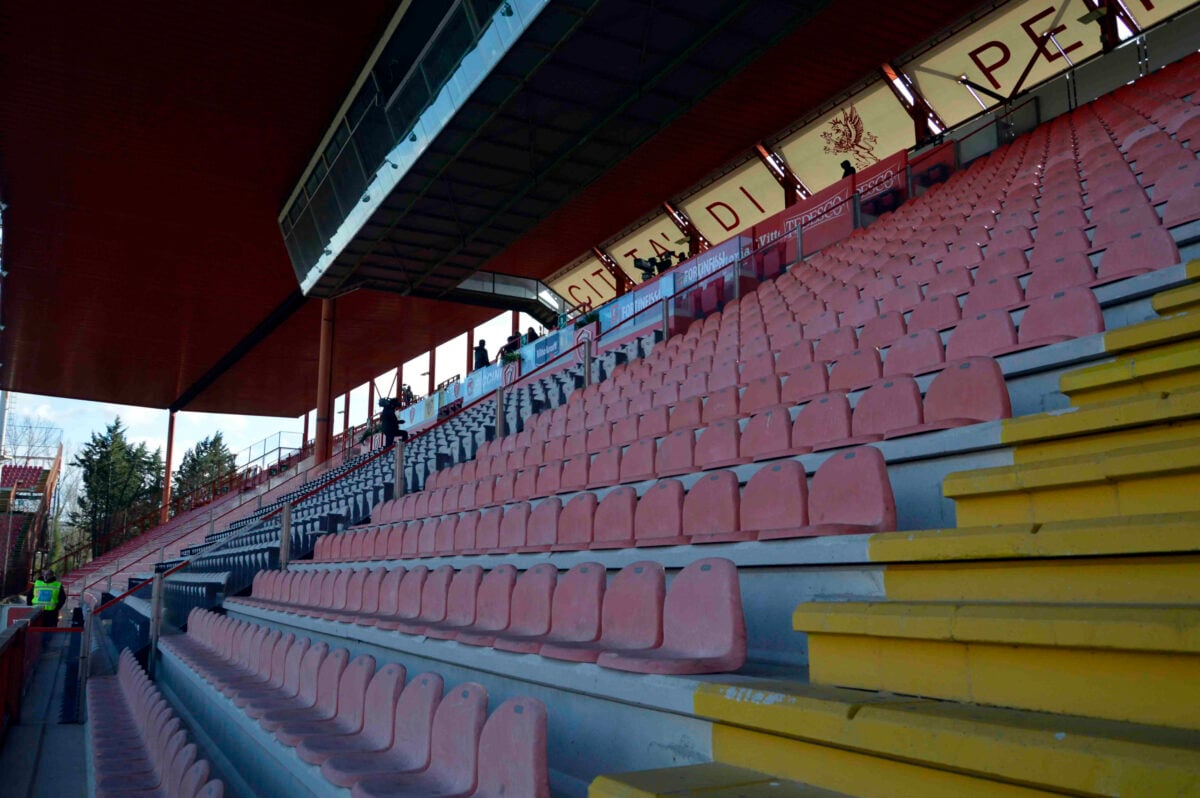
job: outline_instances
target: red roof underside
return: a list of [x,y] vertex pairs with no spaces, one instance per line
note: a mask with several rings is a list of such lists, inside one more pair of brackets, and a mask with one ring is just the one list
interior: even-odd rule
[[[200,4],[129,2],[95,4],[7,3],[0,15],[0,190],[10,207],[5,216],[5,269],[0,385],[9,390],[155,407],[169,406],[297,287],[275,219],[280,208],[386,23],[394,3],[362,0],[347,4],[223,0]],[[488,265],[492,270],[546,276],[632,221],[630,197],[639,197],[639,213],[688,187],[871,71],[878,63],[923,41],[963,14],[962,2],[891,3],[880,0],[835,0],[820,16],[708,97]],[[360,291],[338,300],[334,387],[341,393],[494,315],[494,311]],[[310,302],[185,408],[190,410],[295,416],[315,405],[319,303]]]

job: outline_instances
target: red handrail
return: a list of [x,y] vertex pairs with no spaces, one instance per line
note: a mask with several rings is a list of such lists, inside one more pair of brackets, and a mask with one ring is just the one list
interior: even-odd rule
[[[92,610],[93,616],[116,604],[147,585],[153,582],[154,576],[149,579],[144,580],[113,599]],[[160,574],[164,579],[170,575],[190,564],[190,560],[185,560]]]

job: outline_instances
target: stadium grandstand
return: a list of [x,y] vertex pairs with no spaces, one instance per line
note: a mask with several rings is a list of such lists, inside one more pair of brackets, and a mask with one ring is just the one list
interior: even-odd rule
[[[1200,796],[1200,7],[1189,0],[822,0],[464,0],[425,2],[151,4],[132,1],[103,5],[10,4],[0,14],[0,184],[4,229],[0,388],[166,409],[187,410],[306,418],[303,441],[181,501],[166,491],[149,521],[55,560],[68,599],[59,628],[28,607],[0,608],[0,792],[6,795],[635,797],[670,796]],[[349,392],[393,368],[395,389],[368,392],[374,418],[350,428]],[[476,329],[493,319],[511,337],[494,362],[475,364]],[[381,399],[406,432],[391,446],[375,425]],[[428,363],[428,386],[404,396],[405,362]],[[23,472],[3,467],[0,500],[18,501]],[[442,381],[434,361],[452,355],[464,368]]]

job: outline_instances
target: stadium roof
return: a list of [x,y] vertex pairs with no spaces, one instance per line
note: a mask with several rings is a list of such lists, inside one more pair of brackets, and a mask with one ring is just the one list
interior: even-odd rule
[[[10,390],[155,407],[295,416],[314,405],[320,302],[301,299],[277,223],[279,211],[398,5],[380,0],[359,0],[353,4],[248,2],[169,4],[127,0],[101,5],[5,4],[0,16],[0,194],[6,203],[0,387]],[[687,188],[870,73],[878,64],[923,42],[964,15],[962,0],[898,4],[884,0],[832,0],[801,25],[591,181],[485,264],[489,270],[545,277],[632,221],[632,216]],[[333,389],[341,393],[488,318],[494,311],[381,292],[357,291],[339,298]],[[699,6],[722,5],[752,15],[755,2],[712,1]],[[680,1],[657,3],[665,11],[698,6]],[[637,36],[614,27],[613,36]]]

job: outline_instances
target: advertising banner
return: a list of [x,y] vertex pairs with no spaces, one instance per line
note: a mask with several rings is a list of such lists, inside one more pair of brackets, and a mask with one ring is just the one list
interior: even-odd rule
[[463,396],[465,403],[471,403],[485,394],[494,393],[500,384],[501,376],[501,366],[497,362],[483,368],[475,370],[467,374],[463,382]]
[[793,171],[810,190],[817,192],[841,180],[843,173],[842,161],[847,161],[860,172],[869,169],[890,154],[914,146],[915,132],[911,118],[888,86],[881,81],[852,98],[846,103],[782,142],[777,147]]
[[[659,300],[672,295],[675,290],[675,270],[660,276],[612,302],[600,309],[600,327],[606,338],[604,344],[609,345],[625,339],[636,333],[661,324],[661,312],[657,306]],[[615,335],[609,338],[609,333],[616,329]],[[653,308],[655,312],[643,312]],[[636,316],[636,321],[627,322]]]
[[[1101,48],[1099,28],[1095,22],[1079,22],[1091,11],[1083,0],[1017,0],[1006,5],[977,24],[951,38],[928,53],[902,67],[946,124],[954,125],[998,104],[998,100],[982,92],[974,91],[959,81],[962,76],[1003,97],[1011,96],[1031,60],[1033,65],[1021,88],[1030,88],[1098,52]],[[1042,36],[1048,32],[1051,38],[1042,44]],[[1135,9],[1143,4],[1135,2],[1130,5]]]
[[853,194],[853,178],[845,178],[790,209],[798,216],[793,224],[800,227],[802,254],[807,256],[848,236],[854,231]]
[[902,150],[864,170],[859,171],[854,177],[854,187],[863,202],[874,199],[878,195],[897,190],[907,191],[906,169],[907,165],[907,150]]
[[681,202],[680,206],[703,236],[711,242],[722,242],[732,234],[750,227],[784,208],[784,190],[764,164],[757,159],[748,162],[716,182]]

